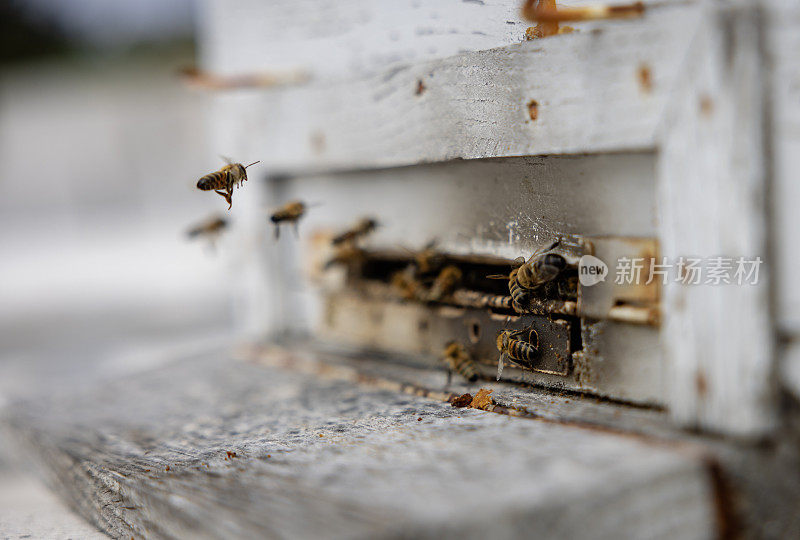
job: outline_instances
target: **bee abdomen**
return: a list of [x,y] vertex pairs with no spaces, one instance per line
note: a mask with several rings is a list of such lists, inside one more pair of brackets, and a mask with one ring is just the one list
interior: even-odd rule
[[197,183],[197,188],[201,190],[210,190],[225,189],[227,186],[227,172],[218,171],[216,172],[210,173],[200,178]]
[[485,300],[486,306],[497,309],[512,309],[513,300],[511,296],[495,295],[486,295]]
[[530,295],[528,291],[521,286],[517,280],[515,275],[512,274],[512,276],[509,281],[509,290],[512,300],[512,304],[515,310],[519,312],[524,311],[524,305],[528,303],[530,299]]
[[475,367],[471,361],[471,360],[464,358],[460,358],[455,360],[454,365],[454,370],[456,371],[466,379],[471,382],[475,382],[478,378],[478,374]]
[[526,361],[530,363],[534,362],[537,351],[531,344],[516,340],[511,340],[509,344],[509,355],[513,358],[522,361]]
[[470,382],[475,382],[478,378],[478,372],[469,354],[462,345],[456,342],[451,342],[446,348],[444,352],[444,359],[451,370],[458,373]]

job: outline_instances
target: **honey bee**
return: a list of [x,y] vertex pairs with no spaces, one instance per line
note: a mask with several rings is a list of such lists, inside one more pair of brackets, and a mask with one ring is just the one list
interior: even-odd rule
[[508,285],[512,301],[512,305],[516,312],[521,312],[525,310],[524,306],[530,301],[530,292],[521,287],[517,279],[518,272],[519,268],[513,270],[508,277],[509,280]]
[[429,291],[425,296],[425,300],[435,302],[440,301],[445,297],[451,295],[462,278],[462,273],[460,269],[453,265],[448,265],[442,269],[434,281]]
[[275,224],[275,238],[278,239],[280,232],[280,224],[284,222],[291,223],[294,225],[295,234],[299,236],[298,227],[298,221],[304,214],[306,210],[306,204],[298,200],[294,200],[287,203],[278,209],[270,216],[270,220]]
[[[505,330],[498,334],[496,345],[501,354],[498,360],[497,380],[500,380],[504,365],[507,360],[518,365],[526,367],[531,367],[537,356],[539,351],[539,344],[538,335],[534,329],[531,328],[518,331]],[[527,336],[528,340],[524,341],[518,338]]]
[[491,279],[508,279],[509,291],[512,297],[514,309],[519,312],[524,312],[524,307],[529,301],[531,291],[535,291],[552,282],[568,267],[566,259],[560,254],[550,252],[562,242],[558,240],[545,249],[537,251],[527,261],[521,256],[513,262],[516,266],[508,276],[500,275],[486,276]]
[[422,289],[422,284],[416,278],[415,268],[410,265],[403,270],[396,272],[391,276],[391,284],[392,288],[399,296],[405,300],[414,300],[419,296]]
[[421,250],[414,253],[414,260],[419,274],[429,274],[437,271],[444,265],[444,256],[435,249],[436,244],[436,240],[432,240]]
[[556,279],[567,266],[567,261],[563,256],[557,253],[550,253],[562,242],[558,240],[545,249],[535,252],[528,261],[521,264],[517,271],[516,280],[523,289],[534,290]]
[[370,218],[362,218],[351,228],[334,237],[332,240],[332,244],[336,246],[345,243],[353,242],[367,235],[376,229],[379,225],[376,219]]
[[237,187],[247,180],[246,168],[260,162],[257,161],[245,166],[239,163],[234,163],[227,158],[223,158],[228,163],[217,171],[206,175],[200,178],[197,183],[197,188],[204,191],[213,190],[227,201],[230,209],[232,205],[232,198],[233,188]]
[[478,301],[480,305],[495,309],[513,309],[513,298],[510,296],[487,294],[481,296]]
[[448,369],[448,378],[447,385],[451,383],[452,372],[456,372],[465,378],[468,382],[475,382],[478,378],[478,371],[471,357],[463,345],[455,341],[450,341],[446,346],[443,352],[442,358]]
[[186,233],[189,238],[195,238],[199,236],[204,236],[208,238],[213,242],[226,227],[229,224],[225,218],[219,216],[215,216],[190,228]]
[[436,240],[432,240],[420,250],[413,250],[406,248],[401,248],[411,256],[414,265],[418,276],[428,276],[437,272],[441,269],[445,262],[445,256],[436,249]]

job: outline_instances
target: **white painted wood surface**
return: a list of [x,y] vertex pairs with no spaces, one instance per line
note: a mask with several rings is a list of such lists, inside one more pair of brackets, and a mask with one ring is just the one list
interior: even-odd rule
[[[666,6],[651,9],[641,21],[606,21],[602,28],[439,59],[398,65],[376,72],[330,81],[313,81],[303,86],[234,92],[220,97],[228,126],[238,134],[235,149],[248,156],[257,155],[272,172],[388,167],[449,160],[509,156],[653,149],[659,120],[699,22],[695,6]],[[642,85],[640,70],[648,70],[651,86]],[[530,118],[529,104],[533,99],[537,104],[536,120]],[[425,88],[421,94],[416,93],[421,80]]]
[[[268,70],[298,69],[316,80],[347,79],[359,74],[384,71],[392,65],[448,57],[456,54],[499,47],[525,41],[525,30],[536,23],[521,19],[521,0],[272,0],[204,0],[200,14],[202,40],[200,45],[204,67],[216,72],[234,74]],[[686,4],[688,0],[644,0],[646,5]],[[593,4],[597,0],[566,0],[568,5]],[[580,31],[591,31],[597,24],[578,24]]]
[[772,163],[771,203],[771,247],[775,262],[775,277],[773,296],[777,329],[785,342],[780,349],[780,383],[800,398],[800,252],[797,247],[797,238],[800,231],[800,148],[800,3],[781,0],[768,0],[766,14],[767,32],[764,39],[768,64],[771,68],[769,81],[770,101],[769,106],[771,134],[770,146]]
[[[692,48],[664,119],[658,175],[662,253],[674,262],[680,257],[766,257],[767,237],[763,82],[765,74],[760,48],[761,24],[756,7],[737,6],[731,9],[711,3],[704,14],[704,24],[692,40]],[[684,285],[671,281],[664,289],[662,342],[667,357],[669,409],[678,422],[711,430],[746,435],[763,434],[775,426],[776,414],[773,402],[773,337],[769,319],[768,268],[761,268],[758,285]]]

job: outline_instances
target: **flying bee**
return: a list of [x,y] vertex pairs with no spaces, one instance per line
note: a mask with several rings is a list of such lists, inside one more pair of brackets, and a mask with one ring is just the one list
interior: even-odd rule
[[295,200],[287,203],[278,209],[270,216],[270,220],[275,224],[275,238],[278,239],[280,232],[280,224],[284,222],[291,223],[293,224],[296,236],[299,236],[298,227],[298,221],[304,214],[307,208],[306,204],[299,200]]
[[440,301],[445,297],[451,295],[462,278],[462,273],[460,269],[453,265],[448,265],[442,269],[434,281],[425,297],[425,301]]
[[228,224],[227,220],[220,216],[215,216],[197,224],[189,229],[186,233],[189,238],[195,238],[199,236],[205,236],[211,242],[212,246],[218,237],[227,226]]
[[448,369],[448,376],[447,385],[449,386],[452,376],[452,372],[456,372],[465,378],[468,382],[475,382],[478,378],[478,372],[473,360],[463,345],[455,341],[450,341],[446,346],[443,352],[442,358]]
[[373,218],[362,218],[351,228],[334,237],[331,242],[335,246],[345,243],[353,242],[367,235],[376,229],[379,225],[377,221]]
[[232,198],[233,188],[238,187],[247,180],[246,168],[260,162],[257,161],[245,166],[239,163],[233,163],[228,158],[224,158],[227,164],[217,171],[206,175],[200,178],[197,183],[197,188],[204,191],[213,190],[227,201],[230,209],[232,205]]
[[[496,345],[501,354],[498,360],[497,380],[499,380],[503,371],[504,365],[507,360],[520,366],[531,367],[539,352],[539,342],[538,335],[534,329],[530,328],[517,331],[503,330],[497,337]],[[528,340],[524,341],[518,338],[527,336]]]

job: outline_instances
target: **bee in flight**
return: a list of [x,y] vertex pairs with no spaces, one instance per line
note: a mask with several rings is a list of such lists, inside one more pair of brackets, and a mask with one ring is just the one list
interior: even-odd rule
[[212,247],[214,247],[216,240],[228,225],[228,221],[224,218],[220,216],[214,216],[191,227],[186,233],[189,239],[193,239],[202,236],[208,239]]
[[[497,379],[499,381],[506,361],[510,361],[518,365],[526,367],[531,367],[539,354],[539,342],[538,335],[534,329],[530,328],[517,331],[504,330],[498,335],[496,344],[500,354],[498,361]],[[527,340],[519,339],[527,337]]]
[[450,341],[446,346],[441,357],[448,368],[448,374],[447,385],[449,386],[452,376],[452,372],[460,373],[468,382],[475,382],[479,377],[477,369],[471,357],[463,345],[455,341]]
[[362,218],[352,227],[336,236],[332,240],[332,245],[337,246],[346,243],[351,243],[366,236],[375,230],[379,225],[377,221],[373,218]]
[[275,238],[278,239],[280,232],[280,223],[293,223],[296,236],[299,236],[298,227],[298,222],[303,215],[304,215],[307,208],[306,204],[299,200],[295,200],[287,203],[275,211],[270,217],[270,219],[275,226]]
[[218,195],[222,196],[229,205],[229,210],[232,206],[232,198],[233,188],[237,187],[247,180],[246,168],[260,162],[256,161],[244,167],[241,163],[233,163],[229,158],[223,158],[227,164],[217,171],[208,174],[200,178],[197,183],[197,188],[204,191],[214,190]]

